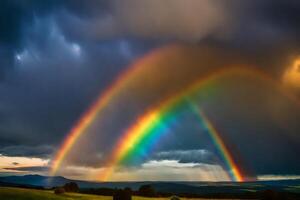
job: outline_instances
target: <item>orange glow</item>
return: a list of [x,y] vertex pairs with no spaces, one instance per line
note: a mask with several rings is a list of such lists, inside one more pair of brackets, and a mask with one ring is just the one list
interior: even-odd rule
[[288,86],[293,88],[300,89],[300,58],[297,58],[293,63],[291,67],[288,68],[285,72],[283,76],[283,82]]

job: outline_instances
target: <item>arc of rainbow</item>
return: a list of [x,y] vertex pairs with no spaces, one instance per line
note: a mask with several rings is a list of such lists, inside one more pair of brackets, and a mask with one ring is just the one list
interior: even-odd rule
[[244,179],[242,174],[238,166],[235,162],[228,149],[222,139],[219,132],[218,131],[202,110],[194,105],[194,103],[190,103],[189,105],[191,105],[193,111],[198,119],[201,123],[208,131],[211,138],[215,145],[221,153],[222,159],[225,163],[226,167],[231,170],[229,174],[230,174],[231,179],[238,182],[242,182]]
[[[150,58],[158,53],[154,51],[144,58],[136,62],[133,66],[128,69],[118,77],[115,80],[112,85],[107,88],[104,92],[100,94],[96,100],[89,108],[79,119],[71,129],[67,135],[59,149],[54,157],[53,162],[52,160],[50,175],[54,175],[60,167],[63,161],[80,137],[92,123],[95,119],[101,113],[109,103],[122,89],[126,87],[126,83],[136,74],[143,69],[139,68],[140,63],[146,62],[147,59],[152,59]],[[287,92],[283,86],[279,84],[270,77],[264,73],[258,70],[252,69],[244,70],[244,72],[250,75],[257,76],[261,78],[277,88],[287,97],[299,107],[300,104],[298,99],[293,95]],[[222,71],[224,72],[229,71],[230,69],[227,69]]]
[[55,175],[67,155],[83,133],[85,133],[87,129],[92,123],[95,119],[105,108],[114,98],[122,89],[126,87],[126,83],[131,80],[133,76],[137,74],[143,68],[140,68],[141,64],[147,62],[147,60],[159,55],[159,51],[152,51],[143,58],[138,60],[117,77],[109,87],[105,89],[105,91],[98,96],[95,101],[82,115],[72,128],[71,128],[56,154],[55,155],[52,161],[50,175]]
[[[220,77],[224,77],[225,75],[240,74],[248,75],[253,73],[253,70],[249,70],[242,68],[237,68],[235,67],[227,69],[223,69],[214,73],[211,75],[192,84],[190,87],[167,99],[158,105],[148,111],[139,118],[137,120],[124,134],[119,140],[114,151],[113,151],[107,164],[108,167],[99,176],[100,181],[106,181],[110,176],[118,165],[132,152],[134,152],[135,147],[137,149],[142,140],[148,136],[157,125],[163,123],[161,122],[164,117],[172,108],[181,103],[185,100],[186,96],[194,93],[210,83]],[[243,181],[243,177],[238,167],[234,162],[228,150],[222,141],[217,132],[209,122],[207,118],[203,118],[204,122],[216,144],[221,151],[223,157],[231,171],[235,181]]]

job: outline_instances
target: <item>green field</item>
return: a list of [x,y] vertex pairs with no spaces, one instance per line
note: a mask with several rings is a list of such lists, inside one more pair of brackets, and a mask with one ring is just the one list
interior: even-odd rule
[[[112,200],[112,197],[103,196],[91,195],[72,193],[68,193],[61,195],[57,195],[52,191],[43,190],[25,189],[18,188],[0,187],[0,200]],[[169,198],[149,198],[137,197],[133,197],[133,200],[152,200],[156,199],[161,200],[166,200]],[[185,198],[180,198],[183,199]]]

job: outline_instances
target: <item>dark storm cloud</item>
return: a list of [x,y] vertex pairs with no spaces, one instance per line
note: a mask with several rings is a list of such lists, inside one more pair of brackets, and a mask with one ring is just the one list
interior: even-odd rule
[[95,98],[101,90],[105,88],[125,65],[133,59],[143,53],[148,51],[151,47],[156,45],[156,42],[145,41],[142,45],[133,39],[118,38],[97,43],[92,43],[85,41],[73,41],[65,37],[58,25],[56,19],[53,15],[35,16],[31,23],[27,22],[22,31],[22,47],[14,49],[14,68],[0,86],[1,95],[0,112],[1,119],[0,122],[0,144],[3,155],[20,156],[47,157],[54,152],[54,148],[50,151],[41,151],[39,146],[45,144],[54,146],[58,146],[68,131],[81,114]]
[[9,146],[1,148],[0,149],[1,155],[6,156],[28,157],[42,157],[47,158],[54,150],[54,148],[53,147],[48,145],[34,146],[26,146],[26,143],[25,145],[13,146]]
[[300,14],[299,16],[300,8],[300,2],[296,0],[283,1],[278,0],[272,1],[269,0],[268,4],[263,4],[263,8],[261,9],[265,12],[262,12],[262,18],[265,18],[266,21],[275,27],[281,28],[283,32],[284,32],[288,33],[290,37],[296,38],[299,39],[298,36],[300,30],[299,26],[300,22]]
[[49,1],[47,0],[42,2],[35,0],[20,1],[14,0],[1,0],[0,15],[0,66],[0,80],[3,79],[6,71],[12,68],[14,60],[14,54],[16,50],[22,47],[22,29],[26,23],[30,23],[34,16],[38,16],[43,15],[50,12],[55,6],[60,1]]
[[[82,1],[78,0],[54,1],[45,1],[31,0],[25,1],[5,0],[0,2],[0,83],[0,153],[9,156],[49,157],[59,145],[72,125],[98,94],[111,83],[115,76],[123,70],[128,63],[151,49],[169,41],[182,41],[201,45],[203,40],[215,41],[224,49],[233,47],[264,64],[276,63],[285,56],[298,51],[300,28],[300,3],[296,0],[257,1],[183,0],[147,0]],[[235,137],[236,130],[243,129],[246,135],[257,130],[244,122],[251,120],[257,122],[252,118],[242,119],[241,115],[231,116],[231,119],[241,120],[239,127],[228,122],[228,116],[223,116],[224,126],[231,126],[230,131],[236,139],[235,143],[251,140],[262,153],[256,157],[255,168],[262,173],[273,172],[299,173],[299,162],[295,164],[296,153],[300,150],[297,146],[298,140],[291,140],[281,143],[283,136],[278,136],[279,129],[267,124],[258,131],[267,135],[256,138],[248,137]],[[181,141],[183,133],[197,130],[186,123],[179,131],[169,138],[169,145],[159,150],[166,152],[159,156],[163,159],[178,159],[182,162],[199,162],[205,160],[198,152],[185,153],[190,149],[197,149],[200,142],[203,147],[213,151],[207,137],[199,142],[194,140],[194,135]],[[121,117],[118,112],[114,121],[112,116],[104,120],[105,128],[115,137],[128,122],[125,118],[133,113],[123,113]],[[84,157],[77,165],[97,166],[101,160],[100,156],[96,159],[87,155],[83,146],[81,152],[77,152],[75,156]],[[295,121],[296,117],[284,113],[285,121],[291,124],[289,132],[299,131]],[[266,156],[272,148],[264,143],[274,140],[278,147],[276,152],[280,157]],[[251,157],[250,141],[244,146],[237,146],[245,156]],[[113,139],[108,143],[99,140],[103,149],[107,151],[111,149]],[[98,144],[88,149],[91,155],[100,155]],[[134,104],[131,109],[139,112],[138,104]],[[273,163],[280,163],[280,166],[265,165],[266,162]],[[273,65],[266,65],[267,70],[273,71]],[[224,109],[224,113],[231,113],[231,109]],[[221,110],[215,110],[216,116]],[[267,123],[261,119],[260,124]],[[212,162],[210,157],[206,162]]]
[[272,65],[271,67],[277,68],[276,70],[280,69],[280,65],[287,63],[286,57],[300,53],[299,45],[300,41],[298,36],[300,32],[299,28],[300,24],[299,17],[300,2],[296,0],[289,0],[285,1],[281,0],[265,0],[263,1],[255,0],[253,1],[245,1],[236,8],[243,12],[237,12],[239,19],[232,31],[225,40],[227,40],[227,45],[235,47],[243,51],[245,51],[253,55],[253,60],[260,60],[257,62],[262,62],[266,65]]

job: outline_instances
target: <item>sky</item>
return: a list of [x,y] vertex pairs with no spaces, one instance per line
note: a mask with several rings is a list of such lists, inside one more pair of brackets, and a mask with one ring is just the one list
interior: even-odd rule
[[[98,176],[109,167],[108,163],[119,141],[127,142],[123,136],[148,110],[188,87],[195,81],[201,79],[218,70],[229,70],[233,65],[251,71],[262,71],[264,75],[227,75],[193,94],[193,104],[202,109],[215,128],[246,180],[261,179],[300,178],[300,162],[298,158],[300,151],[300,4],[298,0],[129,0],[100,0],[94,1],[72,0],[28,0],[24,1],[2,0],[0,8],[0,175],[22,174],[37,174],[48,175],[59,151],[72,128],[97,98],[110,89],[117,79],[133,68],[137,68],[131,77],[122,79],[119,88],[68,152],[55,174],[71,178],[99,181]],[[189,103],[183,103],[180,108],[170,110],[175,122],[166,125],[168,130],[157,137],[144,154],[135,153],[132,157],[120,163],[108,177],[107,181],[148,180],[173,180],[218,181],[230,180],[231,169],[226,166],[222,153],[212,139],[209,132],[190,109]]]

